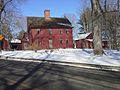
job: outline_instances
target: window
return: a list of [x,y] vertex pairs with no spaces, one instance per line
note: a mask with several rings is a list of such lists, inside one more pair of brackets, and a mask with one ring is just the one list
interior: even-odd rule
[[60,40],[60,44],[63,44],[63,40],[61,38]]
[[36,29],[38,35],[40,33],[40,29]]
[[52,35],[52,30],[50,29],[48,29],[50,35],[51,33]]
[[69,32],[68,29],[64,29],[66,30],[66,34],[70,33]]
[[38,43],[41,45],[41,42]]
[[64,31],[60,30],[60,34],[64,33],[62,32]]
[[70,43],[69,42],[68,38],[66,41],[66,44]]
[[37,33],[38,35],[40,31],[37,31]]

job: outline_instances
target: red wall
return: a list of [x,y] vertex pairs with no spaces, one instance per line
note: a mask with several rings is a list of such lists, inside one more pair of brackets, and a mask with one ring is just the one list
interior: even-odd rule
[[82,41],[83,40],[77,40],[75,41],[76,45],[76,48],[83,48]]
[[[60,48],[73,48],[73,42],[72,29],[67,29],[67,33],[66,34],[66,29],[51,29],[52,33],[53,34],[50,34],[48,29],[40,29],[39,34],[38,31],[35,29],[30,29],[28,34],[29,38],[30,42],[29,40],[30,45],[32,45],[34,43],[38,44],[40,49],[49,49],[49,40],[51,37],[53,44],[52,42],[53,49]],[[63,43],[61,45],[60,40],[61,38]],[[67,45],[66,40],[68,40],[68,44]],[[61,30],[61,34],[60,32]]]
[[76,48],[93,48],[93,42],[88,41],[84,39],[80,39],[82,40],[77,40],[75,41],[76,45]]

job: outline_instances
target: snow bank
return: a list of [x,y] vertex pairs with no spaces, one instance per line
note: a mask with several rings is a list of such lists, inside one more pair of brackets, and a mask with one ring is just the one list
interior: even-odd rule
[[38,59],[42,59],[49,60],[58,61],[69,62],[78,63],[93,64],[101,65],[116,66],[120,66],[120,51],[110,50],[112,51],[108,50],[105,50],[106,55],[100,56],[94,56],[92,50],[90,49],[58,49],[54,50],[38,50],[37,52],[33,51],[2,51],[2,53],[0,53],[0,56],[11,57],[23,58]]

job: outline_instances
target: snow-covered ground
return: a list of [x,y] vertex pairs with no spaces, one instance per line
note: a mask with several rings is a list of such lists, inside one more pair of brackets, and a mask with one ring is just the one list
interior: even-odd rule
[[120,66],[120,51],[112,50],[105,50],[106,55],[100,56],[94,56],[92,50],[90,49],[57,49],[53,50],[38,50],[37,52],[33,51],[2,51],[2,53],[0,53],[0,56],[11,57],[23,58],[38,59],[42,59],[49,60],[58,61],[69,62],[78,63],[93,64],[101,65],[116,66]]

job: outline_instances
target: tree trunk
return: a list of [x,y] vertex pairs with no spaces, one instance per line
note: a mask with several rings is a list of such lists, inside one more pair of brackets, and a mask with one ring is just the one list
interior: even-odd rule
[[93,38],[94,50],[94,54],[97,55],[102,55],[103,53],[102,45],[101,36],[101,30],[100,26],[96,24],[97,25],[94,25],[93,37],[94,39]]
[[120,0],[117,0],[118,10],[119,12],[120,6]]
[[94,48],[93,52],[94,50],[94,55],[102,55],[103,54],[102,41],[101,30],[101,26],[99,20],[100,20],[99,16],[101,15],[102,17],[100,7],[99,0],[91,0],[92,11],[93,21],[93,42]]

